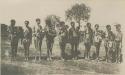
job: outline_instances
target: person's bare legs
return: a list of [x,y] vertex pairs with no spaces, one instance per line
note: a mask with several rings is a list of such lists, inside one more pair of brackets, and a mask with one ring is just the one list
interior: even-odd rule
[[40,50],[39,56],[39,60],[41,60],[41,51],[42,41],[40,41],[39,44],[39,52]]
[[75,50],[74,55],[75,53],[75,59],[78,59],[78,43],[75,43]]
[[105,56],[105,60],[108,61],[108,49],[109,48],[105,47],[105,54],[106,52]]
[[51,46],[50,41],[47,40],[47,60],[50,60],[50,50]]
[[74,59],[74,43],[72,43],[71,46],[71,51],[72,59]]

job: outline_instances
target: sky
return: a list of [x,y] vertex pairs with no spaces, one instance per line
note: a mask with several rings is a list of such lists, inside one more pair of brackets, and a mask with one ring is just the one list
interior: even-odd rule
[[40,18],[42,22],[42,25],[45,25],[45,21],[44,21],[47,15],[56,14],[54,15],[60,16],[62,21],[65,21],[65,11],[73,6],[74,4],[79,3],[83,3],[90,7],[91,9],[90,17],[89,22],[93,23],[91,24],[93,25],[97,23],[101,25],[102,26],[106,26],[104,25],[110,24],[112,25],[116,23],[119,23],[124,26],[125,22],[125,0],[0,0],[0,23],[4,23],[9,25],[10,23],[10,19],[15,19],[16,21],[16,25],[23,26],[24,26],[24,20],[28,20],[30,21],[30,25],[33,26],[36,24],[35,21],[36,18]]

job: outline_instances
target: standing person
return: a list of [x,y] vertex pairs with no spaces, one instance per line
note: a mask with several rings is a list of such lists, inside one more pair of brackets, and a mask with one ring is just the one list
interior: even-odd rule
[[122,62],[120,60],[123,58],[120,58],[121,54],[122,44],[122,38],[123,36],[121,30],[121,25],[119,24],[114,25],[116,26],[115,39],[115,54],[116,58],[115,58],[117,63]]
[[24,36],[23,40],[23,44],[25,51],[25,60],[28,60],[29,58],[29,49],[30,45],[32,42],[32,30],[30,26],[29,28],[29,21],[25,21],[24,23],[25,23]]
[[89,60],[90,56],[90,52],[91,46],[93,42],[93,30],[91,28],[91,23],[87,23],[85,27],[84,36],[84,42],[85,48],[84,57],[85,59],[87,57]]
[[68,40],[68,32],[66,27],[65,22],[60,22],[61,28],[59,32],[59,43],[61,51],[61,56],[63,61],[65,57],[65,50],[66,44]]
[[105,57],[106,61],[109,62],[109,60],[112,60],[113,52],[114,41],[115,37],[113,31],[112,33],[111,26],[109,25],[106,26],[105,38],[104,45],[106,54]]
[[74,59],[78,59],[78,51],[77,51],[79,43],[79,36],[80,38],[79,31],[80,27],[78,26],[79,27],[75,28],[75,22],[71,22],[71,28],[69,30],[69,38],[71,45],[71,50],[72,58]]
[[99,29],[99,25],[97,23],[95,26],[94,35],[93,33],[94,37],[94,41],[93,39],[94,43],[94,44],[96,48],[96,59],[99,60],[99,54],[100,46],[102,41],[101,32]]
[[56,31],[54,27],[55,26],[48,26],[46,32],[46,36],[47,50],[47,60],[52,60],[52,52],[54,41],[55,36],[56,38]]
[[[34,28],[36,31],[35,30],[36,34],[36,39],[34,40],[35,44],[37,50],[39,50],[39,60],[41,60],[41,49],[42,43],[45,33],[44,29],[43,28],[40,24],[41,24],[41,21],[38,17],[36,20],[37,25],[36,28]],[[36,56],[35,59],[36,61]],[[35,40],[36,40],[36,41],[35,42]]]
[[15,59],[17,55],[18,41],[19,40],[18,33],[17,29],[15,25],[16,21],[13,19],[9,22],[11,22],[11,25],[9,27],[9,36],[11,43],[11,60],[15,60]]

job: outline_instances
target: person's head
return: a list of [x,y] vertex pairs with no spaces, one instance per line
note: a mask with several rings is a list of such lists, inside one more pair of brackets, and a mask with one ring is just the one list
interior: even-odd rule
[[27,21],[24,21],[26,27],[28,27],[29,23],[29,21],[25,20]]
[[95,29],[98,30],[99,28],[99,24],[95,24]]
[[65,25],[65,28],[68,29],[70,27],[67,25]]
[[38,25],[41,23],[41,20],[38,18],[37,17],[36,22]]
[[60,24],[61,26],[66,24],[65,23],[63,20],[61,23],[60,21]]
[[106,25],[106,27],[107,31],[111,31],[111,26],[110,25]]
[[121,29],[121,25],[120,24],[116,24],[115,26],[117,31],[120,31]]
[[9,22],[11,22],[11,26],[15,26],[16,21],[14,19],[10,19],[12,20]]
[[71,22],[71,27],[75,27],[75,22]]
[[91,23],[87,22],[89,23],[86,24],[87,28],[91,28]]

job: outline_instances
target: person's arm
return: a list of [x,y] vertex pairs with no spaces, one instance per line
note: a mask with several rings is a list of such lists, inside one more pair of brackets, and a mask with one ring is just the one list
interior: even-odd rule
[[24,29],[22,29],[22,32],[21,37],[22,35],[21,42],[21,46],[23,43],[24,33]]
[[32,28],[29,28],[30,34],[30,42],[32,45]]
[[71,39],[71,29],[69,29],[69,39]]
[[91,37],[91,42],[93,46],[93,43],[94,33],[92,29],[91,30],[91,35],[90,33]]
[[121,32],[121,43],[120,41],[121,47],[121,54],[122,52],[122,44],[123,38],[123,34]]
[[11,40],[11,34],[10,27],[7,28],[8,34],[8,39]]
[[115,33],[112,32],[113,39],[112,39],[114,42],[115,38]]

